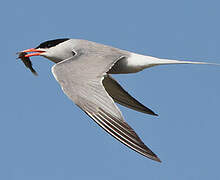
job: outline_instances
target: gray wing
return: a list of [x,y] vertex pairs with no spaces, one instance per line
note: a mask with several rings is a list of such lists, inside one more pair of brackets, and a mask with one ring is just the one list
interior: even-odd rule
[[65,94],[77,105],[84,111],[100,126],[106,131],[114,137],[132,149],[145,156],[156,161],[160,161],[160,159],[145,145],[134,131],[124,120],[120,111],[114,103],[113,99],[109,95],[106,91],[102,83],[105,74],[112,66],[117,60],[117,58],[113,59],[102,59],[101,56],[88,56],[83,56],[79,59],[75,59],[73,58],[57,64],[52,67],[52,72],[56,79],[60,84]]
[[150,109],[144,106],[144,105],[139,102],[134,98],[126,91],[122,88],[118,82],[109,75],[105,76],[105,77],[103,81],[103,84],[108,94],[112,97],[114,101],[124,106],[132,109],[137,111],[152,115],[159,116],[156,114]]

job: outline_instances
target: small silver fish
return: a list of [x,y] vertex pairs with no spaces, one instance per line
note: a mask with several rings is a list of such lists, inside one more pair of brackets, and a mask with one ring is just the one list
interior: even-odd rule
[[30,70],[33,74],[37,76],[39,74],[33,69],[32,64],[32,62],[31,62],[29,57],[25,57],[25,55],[28,53],[24,52],[18,52],[17,55],[18,53],[18,58],[16,59],[21,59],[25,66],[30,69]]

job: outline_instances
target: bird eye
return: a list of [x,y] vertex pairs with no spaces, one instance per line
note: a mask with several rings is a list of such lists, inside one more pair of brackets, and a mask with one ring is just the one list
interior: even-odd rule
[[72,50],[72,55],[75,56],[76,54],[77,53]]

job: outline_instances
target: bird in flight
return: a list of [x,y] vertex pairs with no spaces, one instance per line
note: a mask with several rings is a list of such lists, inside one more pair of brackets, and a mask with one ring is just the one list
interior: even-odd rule
[[143,155],[155,161],[161,162],[157,155],[150,150],[142,141],[132,128],[126,123],[119,109],[116,105],[115,102],[137,111],[155,116],[158,115],[132,97],[128,92],[124,90],[116,80],[112,78],[111,74],[120,74],[135,73],[147,68],[159,65],[178,64],[206,64],[219,65],[219,64],[200,62],[184,61],[164,59],[138,54],[97,43],[85,40],[64,38],[62,39],[58,39],[46,41],[35,48],[28,49],[20,52],[19,55],[23,62],[28,61],[25,65],[36,75],[35,69],[34,72],[29,57],[36,56],[42,56],[56,63],[52,68],[52,73],[66,95],[101,127],[115,138],[130,148]]

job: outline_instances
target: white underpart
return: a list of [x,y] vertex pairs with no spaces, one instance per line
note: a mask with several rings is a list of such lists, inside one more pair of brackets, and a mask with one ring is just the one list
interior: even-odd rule
[[157,58],[149,56],[140,55],[140,54],[133,53],[126,59],[125,59],[123,63],[124,69],[126,69],[127,73],[134,73],[143,70],[143,69],[158,65],[176,64],[203,64],[216,65],[220,65],[220,64],[210,63],[203,62],[185,61],[176,60],[162,59]]

